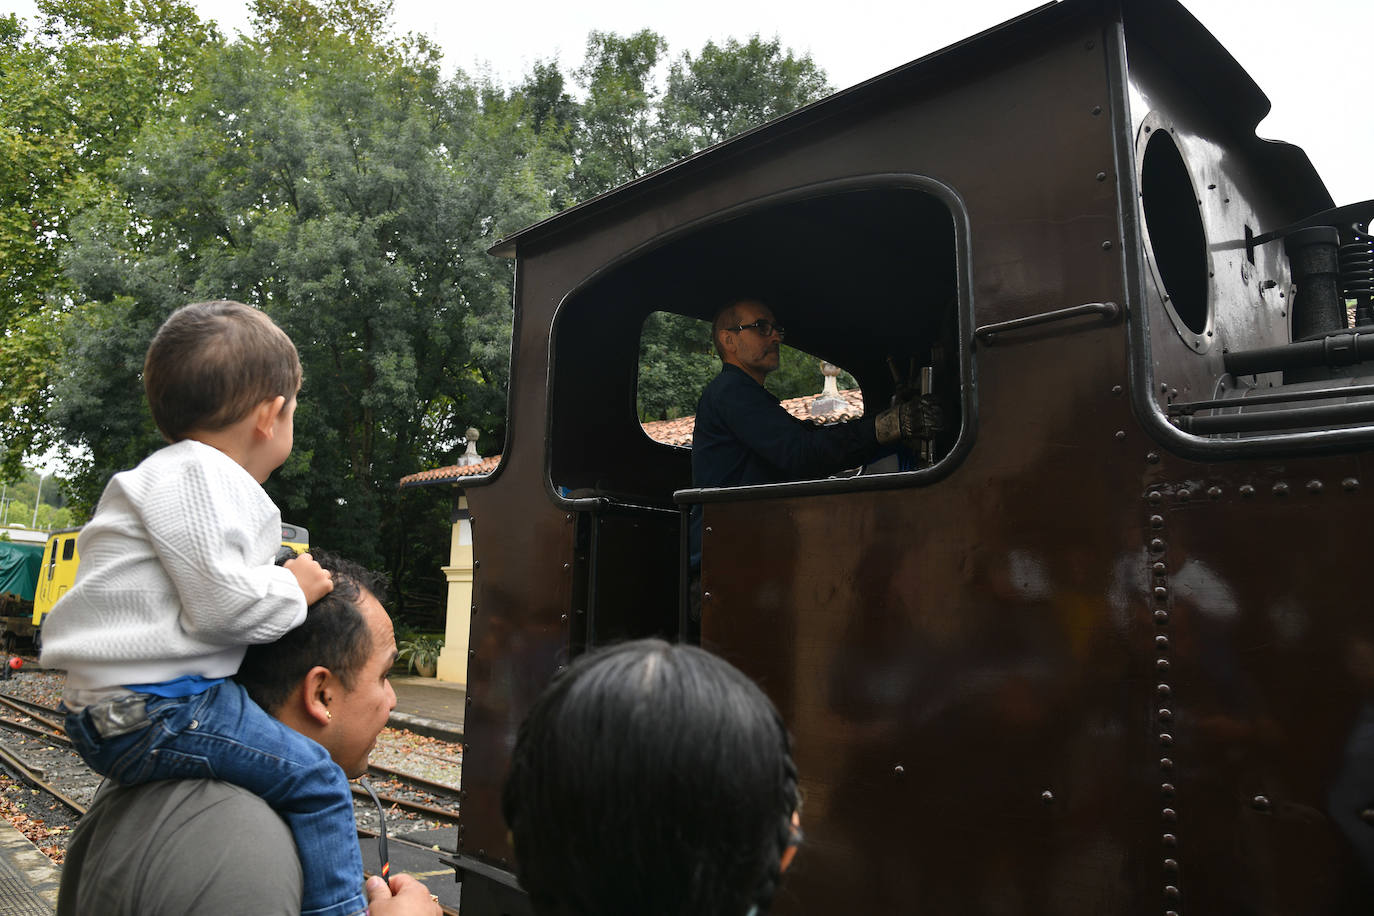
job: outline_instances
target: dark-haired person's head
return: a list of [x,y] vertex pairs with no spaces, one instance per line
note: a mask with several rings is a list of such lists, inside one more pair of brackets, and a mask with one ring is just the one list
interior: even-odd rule
[[360,565],[328,554],[311,552],[315,559],[333,575],[334,589],[308,608],[305,621],[275,642],[249,647],[236,678],[254,700],[278,720],[322,744],[351,778],[366,771],[368,756],[396,701],[388,676],[397,654],[392,623],[381,603],[384,597],[383,579]]
[[766,912],[799,836],[795,823],[799,797],[789,738],[777,710],[752,681],[725,661],[695,647],[645,640],[610,647],[580,658],[551,682],[520,728],[503,797],[503,813],[512,833],[518,877],[540,916],[744,916],[751,911]]
[[262,311],[232,300],[191,303],[176,310],[157,331],[146,354],[143,375],[147,399],[156,424],[168,442],[177,442],[199,432],[219,431],[246,416],[257,404],[280,396],[291,402],[301,386],[302,370],[296,348],[286,334]]

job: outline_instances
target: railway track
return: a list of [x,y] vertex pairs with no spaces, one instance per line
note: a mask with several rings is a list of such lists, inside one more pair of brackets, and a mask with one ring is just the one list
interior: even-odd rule
[[[458,790],[453,786],[392,767],[375,764],[369,766],[369,774],[385,781],[385,785],[396,788],[400,791],[379,793],[379,797],[390,809],[409,812],[420,817],[452,822],[457,819]],[[39,724],[34,725],[0,716],[0,725],[68,748],[72,746],[62,726],[63,712],[52,707],[19,698],[0,695],[0,706]],[[356,797],[367,800],[367,793],[354,783],[352,790]]]
[[[443,744],[399,730],[387,729],[379,739],[376,755],[386,761],[369,766],[369,778],[378,792],[382,813],[357,783],[353,787],[358,837],[376,837],[384,815],[387,834],[397,849],[393,871],[409,870],[433,883],[446,913],[455,914],[456,888],[435,864],[439,848],[452,849],[460,794],[455,785],[462,746]],[[102,778],[88,769],[73,749],[62,728],[64,715],[52,706],[0,692],[0,768],[13,775],[9,781],[0,778],[8,797],[23,801],[24,810],[59,828],[41,844],[59,860],[70,831],[91,802]]]
[[48,724],[54,729],[65,734],[64,720],[66,715],[58,709],[18,697],[0,695],[0,705],[6,706],[15,711],[41,720]]
[[[58,714],[55,710],[36,704],[21,704],[8,697],[0,697],[0,707],[10,714],[0,716],[0,728],[12,734],[5,742],[0,760],[23,781],[52,796],[79,816],[84,813],[100,782],[100,777],[88,768],[73,748],[70,741],[53,721]],[[12,715],[24,716],[28,721],[16,721]]]
[[58,711],[42,705],[0,695],[0,708],[38,723],[37,725],[30,725],[23,721],[16,721],[0,714],[0,724],[36,737],[45,738],[69,747],[72,745],[58,719],[62,715]]
[[[387,806],[388,811],[404,811],[429,820],[437,819],[449,822],[456,822],[458,815],[457,807],[448,808],[409,799],[399,796],[379,792],[377,796],[380,802]],[[370,801],[367,791],[353,783],[351,790],[356,799]]]
[[52,797],[65,806],[78,817],[86,813],[87,806],[69,796],[44,778],[43,772],[32,769],[24,760],[3,747],[0,747],[0,763],[28,785]]
[[408,771],[393,768],[377,764],[369,764],[369,774],[385,779],[398,780],[430,794],[442,798],[452,797],[455,807],[459,796],[459,788],[449,783],[431,780]]
[[6,704],[3,711],[10,715],[0,716],[0,806],[7,818],[58,864],[62,861],[71,830],[85,812],[101,779],[86,767],[64,736],[57,733],[40,720],[37,725],[12,720],[14,709]]

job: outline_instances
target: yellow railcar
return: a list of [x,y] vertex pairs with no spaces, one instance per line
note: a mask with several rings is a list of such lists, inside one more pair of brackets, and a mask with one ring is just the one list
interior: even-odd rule
[[79,557],[77,550],[77,538],[81,528],[72,528],[53,532],[49,537],[45,546],[39,578],[34,597],[32,622],[35,627],[40,626],[44,616],[50,611],[57,601],[73,584]]

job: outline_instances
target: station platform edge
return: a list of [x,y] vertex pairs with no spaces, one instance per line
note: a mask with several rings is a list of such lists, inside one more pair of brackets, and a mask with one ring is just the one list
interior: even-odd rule
[[60,881],[60,870],[18,830],[7,821],[0,819],[0,916],[51,916],[55,912]]
[[402,728],[431,737],[457,742],[462,742],[466,698],[464,686],[439,681],[435,679],[406,676],[392,676],[390,680],[397,697],[397,703],[390,717],[389,725],[394,728]]

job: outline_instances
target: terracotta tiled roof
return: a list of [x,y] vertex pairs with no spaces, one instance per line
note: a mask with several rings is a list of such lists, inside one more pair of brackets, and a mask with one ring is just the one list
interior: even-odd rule
[[463,478],[488,474],[496,468],[500,461],[501,455],[485,457],[479,463],[465,466],[451,466],[423,471],[403,477],[398,484],[402,488],[422,486],[454,482]]
[[[856,388],[838,392],[844,404],[838,411],[821,416],[812,415],[811,407],[819,396],[815,395],[783,400],[780,404],[793,416],[823,425],[854,419],[863,415],[862,392]],[[483,458],[479,464],[464,466],[451,466],[428,470],[401,478],[399,486],[404,488],[460,482],[464,478],[492,473],[499,463],[501,455]],[[656,421],[642,424],[645,433],[654,440],[671,446],[690,447],[695,420],[694,415],[670,420]]]
[[[854,419],[863,416],[863,402],[861,390],[848,388],[837,393],[844,404],[838,411],[817,417],[811,413],[812,404],[818,399],[819,395],[813,395],[783,400],[780,404],[794,417],[824,425]],[[695,420],[694,415],[670,420],[654,421],[642,424],[646,434],[656,441],[672,446],[690,447]]]
[[690,447],[694,428],[695,416],[688,416],[675,419],[646,422],[642,424],[645,433],[652,439],[661,443],[674,446]]

